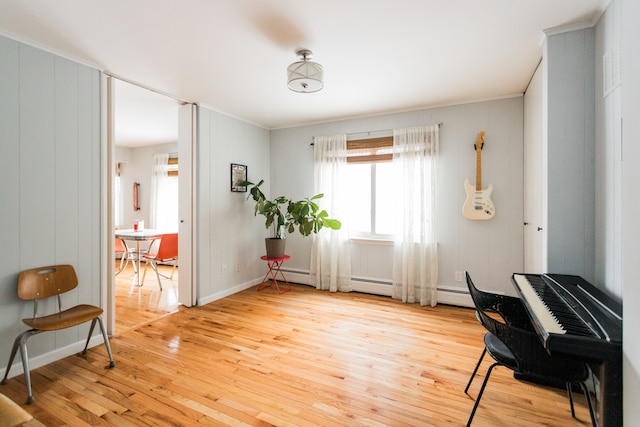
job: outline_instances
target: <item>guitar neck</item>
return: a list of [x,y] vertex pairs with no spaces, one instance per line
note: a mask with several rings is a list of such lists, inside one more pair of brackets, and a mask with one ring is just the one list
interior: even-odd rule
[[479,146],[476,150],[476,191],[482,191],[482,177],[481,154],[482,150]]

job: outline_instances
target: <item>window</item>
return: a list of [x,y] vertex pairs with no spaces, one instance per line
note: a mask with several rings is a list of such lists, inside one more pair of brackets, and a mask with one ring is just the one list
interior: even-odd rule
[[179,223],[178,210],[178,160],[176,156],[171,157],[166,153],[158,153],[154,155],[151,188],[150,215],[150,224],[152,228],[163,230],[163,232],[177,232]]
[[177,177],[178,175],[178,157],[169,157],[167,163],[167,175],[170,177]]
[[350,221],[352,234],[359,237],[391,238],[394,232],[393,209],[394,189],[397,188],[395,171],[396,167],[392,161],[393,155],[393,137],[387,137],[347,141],[347,163],[346,172],[348,185],[350,189],[349,208]]
[[[346,225],[339,232],[323,238],[313,239],[310,279],[316,287],[324,289],[335,289],[336,278],[344,277],[350,290],[350,265],[349,244],[343,244],[347,239],[341,238],[349,233],[355,238],[359,234],[365,238],[393,239],[393,275],[392,296],[405,302],[419,302],[423,305],[436,303],[438,276],[436,209],[437,167],[439,140],[438,125],[393,129],[394,138],[347,141],[346,135],[319,136],[315,138],[314,159],[315,187],[317,192],[329,191],[329,208],[340,218],[348,218]],[[336,261],[346,260],[343,265],[336,265]]]
[[155,227],[168,232],[177,232],[178,230],[179,219],[178,210],[178,176],[173,176],[169,175],[159,183],[159,193],[156,200],[157,206],[157,222]]
[[113,192],[114,204],[114,224],[117,226],[121,226],[123,223],[123,211],[122,194],[121,175],[122,165],[119,161],[116,165],[116,171],[115,175]]

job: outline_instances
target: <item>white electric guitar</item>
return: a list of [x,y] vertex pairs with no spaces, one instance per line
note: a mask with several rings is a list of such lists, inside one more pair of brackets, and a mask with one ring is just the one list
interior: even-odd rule
[[484,139],[485,131],[479,132],[474,145],[476,153],[476,178],[475,187],[469,183],[469,179],[466,179],[464,184],[466,192],[466,199],[462,209],[463,217],[473,220],[484,220],[491,219],[495,213],[495,208],[491,199],[491,195],[493,191],[493,187],[490,183],[486,189],[482,190],[481,167],[481,152],[484,145]]

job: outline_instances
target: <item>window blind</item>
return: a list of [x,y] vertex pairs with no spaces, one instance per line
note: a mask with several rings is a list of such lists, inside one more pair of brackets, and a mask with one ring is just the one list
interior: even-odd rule
[[393,157],[393,137],[390,136],[376,138],[364,139],[347,141],[347,163],[371,163],[392,161]]

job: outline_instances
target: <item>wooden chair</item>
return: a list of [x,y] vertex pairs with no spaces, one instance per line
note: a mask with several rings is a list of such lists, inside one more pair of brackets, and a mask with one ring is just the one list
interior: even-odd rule
[[[142,255],[142,259],[146,261],[145,269],[142,278],[143,283],[146,275],[147,266],[150,264],[155,271],[160,289],[162,291],[162,286],[160,276],[170,279],[172,278],[177,265],[178,255],[178,233],[172,233],[168,234],[163,234],[160,240],[158,247],[157,252]],[[165,276],[159,273],[157,266],[157,262],[165,262],[168,261],[173,261],[173,265],[170,276]]]
[[[84,304],[78,305],[63,311],[60,295],[77,287],[79,281],[72,265],[54,265],[26,270],[20,273],[18,279],[18,297],[23,300],[34,301],[34,317],[21,320],[32,329],[23,332],[15,339],[4,377],[0,384],[5,384],[11,367],[18,349],[20,350],[28,396],[27,404],[33,403],[34,399],[31,386],[29,364],[26,345],[28,338],[36,334],[43,332],[60,330],[79,325],[88,321],[92,321],[83,354],[86,354],[87,350],[96,322],[99,323],[105,346],[110,360],[109,369],[115,366],[107,334],[101,316],[103,312],[101,308]],[[38,300],[56,296],[58,300],[58,312],[54,314],[38,317]]]

